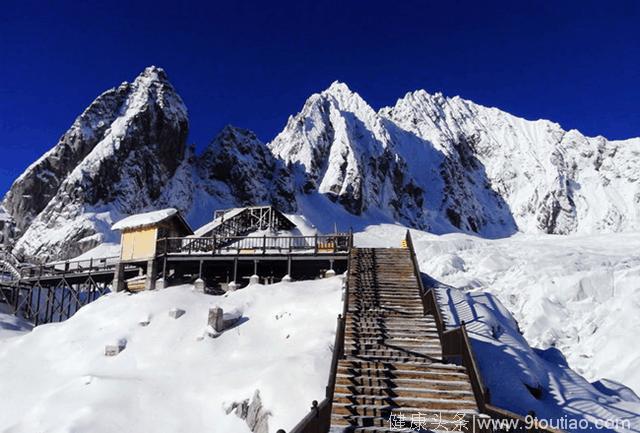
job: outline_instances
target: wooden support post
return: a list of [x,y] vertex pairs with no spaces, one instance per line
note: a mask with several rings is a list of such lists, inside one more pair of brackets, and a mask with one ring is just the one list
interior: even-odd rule
[[[39,319],[40,314],[41,294],[41,288],[39,284],[38,283],[37,291],[36,308],[34,324],[37,326],[40,324],[40,317]],[[30,299],[30,302],[32,302],[32,299]],[[33,305],[32,307],[31,306],[33,312]]]
[[17,284],[13,290],[14,303],[14,307],[13,308],[14,314],[18,313],[20,293],[21,280],[19,279],[17,283]]
[[119,260],[116,264],[114,272],[114,277],[112,285],[114,292],[119,292],[124,290],[125,285],[124,276],[124,272],[125,264]]
[[154,290],[156,285],[156,280],[157,276],[155,259],[151,259],[147,261],[147,267],[145,285],[145,290]]
[[69,300],[67,306],[66,316],[68,319],[71,315],[71,305],[74,300],[74,297],[71,291],[73,290],[71,288],[67,288],[67,289],[69,293]]
[[334,264],[334,259],[330,259],[329,262],[329,270],[325,272],[325,277],[332,277],[336,275],[336,273],[334,269],[333,270]]
[[254,284],[259,284],[259,277],[257,272],[258,270],[258,260],[254,260],[254,269],[253,273],[250,277],[249,282],[249,284],[253,285]]
[[287,273],[282,279],[283,282],[288,282],[292,281],[291,273],[292,271],[292,260],[290,256],[289,256],[287,260]]
[[66,287],[62,289],[62,292],[60,300],[59,311],[58,310],[59,316],[59,321],[63,321],[67,319],[69,317],[65,317],[64,312],[65,308],[65,300],[67,296],[68,290]]

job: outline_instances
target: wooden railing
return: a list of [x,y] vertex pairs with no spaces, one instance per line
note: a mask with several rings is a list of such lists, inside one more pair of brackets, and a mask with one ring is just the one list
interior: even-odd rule
[[216,236],[203,238],[191,237],[178,237],[162,238],[157,241],[157,255],[176,255],[229,254],[293,254],[298,253],[325,254],[348,253],[352,245],[352,233],[340,233],[338,234],[307,236],[251,236],[247,237],[239,236]]
[[[331,422],[332,403],[333,401],[339,360],[344,357],[344,342],[346,321],[346,314],[348,310],[349,288],[349,282],[348,278],[351,265],[351,255],[349,255],[344,289],[343,310],[342,314],[338,316],[334,347],[328,383],[325,392],[325,398],[319,403],[314,400],[310,411],[289,433],[328,433]],[[280,429],[275,433],[285,433],[284,429]]]
[[[447,330],[445,321],[440,308],[434,289],[425,290],[417,260],[413,243],[408,229],[405,236],[405,242],[410,252],[419,286],[424,312],[434,316],[443,351],[443,357],[448,358],[460,357],[462,365],[466,368],[472,387],[473,392],[480,411],[494,419],[500,420],[517,421],[522,428],[514,431],[524,431],[524,427],[528,425],[524,416],[515,413],[495,406],[490,403],[490,390],[484,385],[464,320],[459,327]],[[563,431],[550,428],[533,428],[526,431],[543,433],[567,433]]]

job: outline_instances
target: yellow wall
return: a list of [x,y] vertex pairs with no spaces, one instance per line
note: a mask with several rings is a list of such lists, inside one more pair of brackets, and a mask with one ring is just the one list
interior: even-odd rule
[[155,227],[147,227],[145,228],[129,230],[122,233],[121,248],[121,260],[134,260],[151,258],[155,256],[157,228]]

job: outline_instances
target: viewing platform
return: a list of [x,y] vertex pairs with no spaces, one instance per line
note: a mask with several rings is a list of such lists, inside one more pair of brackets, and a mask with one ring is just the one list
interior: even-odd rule
[[82,306],[111,291],[130,291],[151,290],[179,284],[192,284],[199,290],[213,294],[221,294],[250,284],[321,278],[346,271],[353,240],[353,233],[340,233],[303,235],[289,218],[271,206],[256,206],[215,211],[213,220],[194,232],[176,209],[165,209],[130,216],[113,225],[112,229],[121,231],[120,255],[53,262],[44,264],[27,264],[18,262],[12,255],[1,260],[0,301],[8,305],[12,311],[37,324],[65,320]]

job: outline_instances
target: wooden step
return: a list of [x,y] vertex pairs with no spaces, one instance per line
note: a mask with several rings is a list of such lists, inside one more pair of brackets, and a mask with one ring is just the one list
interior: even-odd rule
[[337,373],[342,376],[355,376],[353,377],[365,376],[371,378],[378,378],[383,380],[398,379],[411,379],[442,380],[466,381],[467,377],[465,373],[444,371],[441,369],[431,369],[427,367],[423,370],[398,370],[376,369],[371,368],[367,369],[363,369],[343,366],[339,366]]
[[336,384],[345,386],[362,387],[385,387],[389,389],[400,388],[416,388],[448,390],[448,389],[467,390],[471,389],[469,382],[466,379],[456,378],[432,379],[403,377],[395,378],[389,378],[369,376],[356,376],[344,374],[338,374],[336,377]]
[[[399,424],[401,420],[397,417],[392,420],[387,417],[357,416],[332,415],[330,433],[415,433],[419,432],[441,433],[458,431],[459,432],[471,432],[472,417],[480,415],[474,414],[469,414],[465,418],[469,419],[465,425],[461,424],[457,414],[443,414],[436,422],[435,418],[430,418],[425,414],[426,419],[422,422],[426,423],[427,429],[421,429],[392,427],[391,421],[396,425],[411,425],[412,416],[404,417],[405,424]],[[437,414],[432,416],[437,418]]]
[[471,386],[465,383],[441,381],[443,382],[427,384],[422,383],[412,387],[408,386],[396,387],[365,385],[336,384],[335,393],[342,394],[377,396],[385,396],[414,398],[418,398],[441,395],[443,393],[465,393],[473,395]]
[[[439,401],[433,400],[428,404],[418,407],[411,407],[405,406],[401,407],[395,406],[363,405],[356,405],[334,402],[332,406],[332,413],[338,415],[362,416],[383,417],[388,417],[394,414],[401,414],[405,416],[409,416],[413,414],[436,415],[441,414],[445,411],[451,411],[457,413],[464,411],[468,413],[477,413],[474,402],[469,403],[464,401]],[[452,419],[455,414],[450,414]]]
[[409,429],[390,429],[389,418],[401,414],[407,417],[417,414],[437,411],[444,422],[442,431],[453,431],[455,418],[462,413],[477,414],[477,406],[468,376],[463,367],[442,362],[442,350],[435,318],[425,314],[413,262],[408,249],[394,248],[390,249],[352,249],[348,278],[347,312],[345,317],[344,358],[338,362],[330,432],[386,433],[392,431],[417,431]]
[[374,330],[359,330],[353,329],[345,330],[345,338],[410,338],[417,337],[434,338],[438,339],[439,338],[437,330],[433,330],[416,332],[413,331],[409,332],[394,332],[382,329],[381,327]]
[[421,362],[417,363],[413,362],[401,363],[376,362],[364,361],[356,359],[347,358],[345,359],[339,360],[338,365],[347,367],[365,369],[384,369],[392,371],[397,370],[401,370],[405,371],[409,370],[414,371],[421,371],[427,368],[432,369],[436,369],[448,372],[461,372],[466,374],[466,370],[464,367],[454,364],[431,362]]
[[378,338],[363,336],[357,336],[355,337],[345,336],[344,344],[374,345],[387,345],[392,347],[399,346],[421,346],[426,345],[438,347],[441,347],[439,339],[433,336],[427,337],[417,335],[410,337],[398,337],[394,336],[388,337],[378,337]]
[[442,409],[463,408],[475,409],[476,405],[473,394],[455,393],[442,392],[440,393],[433,393],[429,396],[413,397],[407,397],[379,395],[370,395],[334,394],[334,404],[338,404],[346,406],[364,406],[380,408],[390,408],[411,407],[416,409],[435,410],[437,405],[443,405]]

